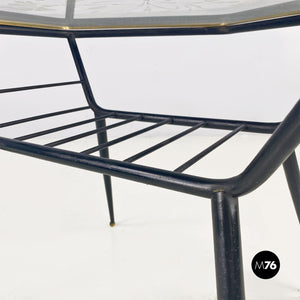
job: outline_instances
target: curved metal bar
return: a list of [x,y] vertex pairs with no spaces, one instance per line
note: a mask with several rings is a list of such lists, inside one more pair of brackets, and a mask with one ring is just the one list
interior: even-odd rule
[[[181,27],[179,26],[166,28],[162,27],[154,28],[127,28],[107,29],[103,28],[97,29],[68,29],[68,26],[61,26],[61,28],[57,30],[57,26],[45,26],[41,24],[40,28],[30,27],[30,23],[25,23],[17,25],[17,23],[13,23],[9,25],[0,25],[0,34],[20,35],[29,36],[61,37],[66,37],[70,34],[74,34],[76,38],[110,37],[122,37],[155,36],[173,36],[196,35],[208,35],[231,34],[241,32],[255,31],[268,29],[288,27],[300,25],[300,15],[293,15],[290,16],[259,21],[224,25],[220,24],[219,26]],[[31,20],[37,19],[35,15],[30,15]],[[51,24],[53,18],[47,18]],[[68,24],[62,23],[62,25],[66,25]]]
[[101,110],[101,108],[96,102],[89,82],[85,69],[75,38],[73,34],[71,34],[67,37],[69,45],[73,58],[82,86],[86,99],[89,105],[94,112],[97,111]]
[[185,174],[177,173],[156,168],[134,164],[116,160],[97,157],[60,149],[56,148],[55,151],[53,148],[7,138],[0,137],[0,148],[9,151],[66,165],[117,177],[135,181],[190,194],[208,198],[211,198],[213,188],[214,189],[224,189],[223,180],[213,180]]
[[275,171],[292,153],[299,144],[300,142],[300,99],[275,131],[258,154],[256,156],[246,169],[236,178],[237,182],[230,192],[234,195],[238,196],[246,194],[254,190],[266,181]]
[[101,158],[59,149],[52,150],[52,148],[0,137],[0,149],[4,149],[9,151],[23,154],[88,170],[148,184],[207,198],[211,198],[214,193],[221,191],[227,192],[235,197],[244,195],[254,190],[269,178],[273,173],[291,154],[298,145],[300,141],[300,100],[295,106],[276,130],[258,154],[241,175],[225,179],[213,179],[172,172],[155,168],[109,159]]

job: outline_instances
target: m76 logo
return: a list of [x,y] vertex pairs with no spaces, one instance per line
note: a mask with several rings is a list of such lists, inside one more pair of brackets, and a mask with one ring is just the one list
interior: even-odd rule
[[270,251],[261,251],[254,256],[251,266],[253,271],[256,276],[262,279],[269,279],[274,277],[278,272],[280,268],[280,263],[279,259],[276,254]]
[[254,269],[261,269],[268,270],[266,269],[276,270],[277,266],[276,262],[274,261],[262,261],[260,262],[256,261],[255,264]]

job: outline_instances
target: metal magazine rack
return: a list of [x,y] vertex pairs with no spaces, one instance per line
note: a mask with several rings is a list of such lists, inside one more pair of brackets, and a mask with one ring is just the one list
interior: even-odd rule
[[[300,1],[263,1],[259,4],[250,1],[230,2],[215,1],[212,7],[203,8],[200,1],[188,1],[182,6],[171,7],[168,1],[159,0],[160,6],[154,5],[149,1],[144,3],[142,9],[136,10],[141,6],[138,0],[129,3],[116,1],[114,6],[111,2],[99,1],[82,1],[68,0],[62,6],[62,1],[45,1],[32,2],[30,7],[17,1],[4,1],[0,6],[0,34],[52,37],[67,39],[77,70],[79,79],[75,81],[2,89],[0,93],[6,93],[68,85],[81,85],[87,101],[86,106],[18,119],[0,124],[1,128],[89,109],[94,114],[93,118],[81,120],[64,125],[13,138],[0,137],[0,145],[1,149],[103,174],[106,190],[111,226],[115,226],[111,181],[111,176],[114,176],[202,197],[211,199],[213,224],[216,270],[217,294],[219,300],[238,300],[245,299],[239,218],[238,198],[253,191],[266,181],[279,166],[283,165],[298,218],[300,222],[300,176],[295,152],[300,140],[300,100],[281,123],[269,123],[189,117],[109,110],[100,107],[95,100],[76,42],[76,38],[95,37],[150,36],[225,34],[300,25]],[[231,178],[221,179],[203,178],[182,173],[188,168],[232,137],[241,131],[265,134],[270,134],[270,138],[243,172]],[[228,134],[189,160],[172,171],[140,165],[139,159],[155,151],[192,132],[202,128],[224,129],[231,130]],[[123,161],[109,159],[109,147],[159,127],[166,124],[185,127],[181,132],[165,140],[127,158]],[[81,133],[43,145],[32,143],[31,139],[82,125],[88,123],[96,123],[96,129]],[[58,149],[57,146],[86,137],[97,134],[98,144],[81,152]],[[107,140],[107,131],[135,121],[148,122],[149,126],[112,140]],[[120,119],[115,124],[105,125],[108,118]],[[100,152],[100,157],[90,155]],[[50,15],[46,8],[52,8]],[[145,5],[152,9],[145,9]],[[34,12],[37,7],[39,13]]]

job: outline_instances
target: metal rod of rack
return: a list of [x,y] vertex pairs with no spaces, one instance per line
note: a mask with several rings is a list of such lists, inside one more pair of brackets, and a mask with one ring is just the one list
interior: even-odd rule
[[[246,125],[243,131],[247,132],[264,133],[269,134],[273,133],[280,124],[280,122],[271,122],[273,123],[247,121],[241,120],[215,119],[211,118],[193,117],[173,115],[159,114],[147,113],[143,113],[143,121],[152,123],[157,122],[167,118],[172,118],[172,125],[187,126],[192,126],[196,125],[200,122],[205,122],[205,128],[217,129],[228,130],[233,130],[242,125]],[[114,112],[116,118],[122,119],[132,117],[136,115],[140,115],[142,112],[136,112],[120,111],[103,109],[101,112],[102,113]]]
[[99,145],[83,151],[80,153],[85,154],[90,154],[95,152],[99,150],[101,150],[113,145],[131,138],[149,131],[154,129],[171,122],[171,119],[166,119],[162,121],[150,126],[134,132],[121,137],[115,139],[106,143],[102,144]]
[[190,194],[209,198],[211,195],[211,191],[220,188],[219,181],[221,184],[221,188],[223,185],[223,181],[216,180],[202,179],[198,177],[186,174],[176,173],[173,172],[141,165],[128,163],[105,158],[101,158],[97,156],[87,155],[57,148],[56,149],[22,141],[0,137],[0,149],[2,149],[17,153],[23,154],[42,159],[58,163],[109,175],[144,183],[179,191]]
[[132,162],[137,160],[167,145],[188,134],[205,125],[205,122],[200,122],[199,124],[195,125],[188,129],[167,139],[159,143],[140,152],[124,160],[126,162]]
[[189,160],[174,170],[174,172],[182,172],[194,164],[202,158],[211,152],[226,141],[245,128],[245,125],[241,125],[234,130],[232,131],[216,142]]
[[71,85],[78,84],[82,83],[82,81],[70,81],[68,82],[64,82],[47,84],[37,85],[28,86],[12,88],[2,89],[0,89],[0,94],[5,93],[15,92],[20,91],[30,90],[46,88],[54,87]]
[[44,146],[53,147],[63,144],[80,139],[84,137],[90,136],[90,135],[98,133],[114,128],[121,126],[140,119],[142,117],[140,116],[138,117],[133,117],[123,121],[107,126],[97,129],[86,132],[81,133],[70,137],[61,139],[47,144]]
[[0,128],[6,127],[23,123],[37,120],[50,117],[76,112],[84,110],[89,109],[89,106],[85,106],[83,107],[75,108],[66,110],[58,111],[50,113],[34,116],[22,119],[11,121],[3,123],[0,124]]
[[90,123],[96,121],[97,121],[113,116],[113,113],[109,113],[97,118],[93,118],[77,122],[72,123],[57,127],[33,133],[22,136],[15,138],[18,140],[26,140],[41,136],[52,133],[64,130],[78,126]]

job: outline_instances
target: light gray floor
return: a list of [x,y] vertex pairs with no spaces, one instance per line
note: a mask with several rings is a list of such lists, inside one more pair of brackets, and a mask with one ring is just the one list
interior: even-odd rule
[[[0,227],[0,300],[69,299],[142,300],[183,300],[216,299],[211,216],[209,200],[118,179],[113,179],[116,221],[117,225],[110,229],[102,178],[97,174],[2,151],[0,155],[1,168]],[[264,185],[251,194],[240,199],[243,252],[247,300],[300,300],[300,229],[281,167]],[[231,176],[241,171],[265,141],[265,137],[242,133],[190,170],[195,174],[217,177]],[[185,149],[172,151],[166,149],[150,156],[142,162],[160,166],[174,168],[197,151],[196,137],[185,137]],[[254,276],[250,266],[253,255],[262,250],[271,250],[280,257],[281,269],[277,276],[270,280],[261,280]],[[124,142],[123,148],[112,147],[112,156],[125,158],[136,151],[134,144]],[[141,148],[161,140],[162,138],[147,137],[137,139]],[[204,144],[209,144],[219,137],[212,136],[197,136]],[[227,158],[221,163],[220,153]]]

